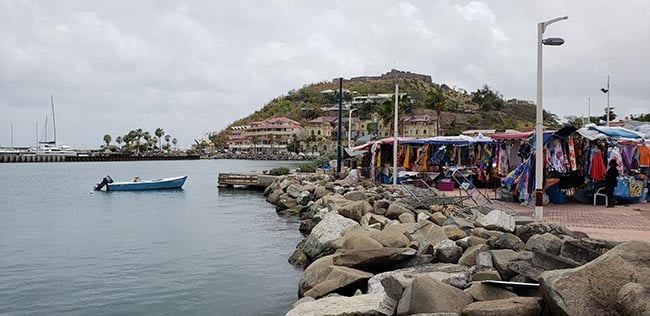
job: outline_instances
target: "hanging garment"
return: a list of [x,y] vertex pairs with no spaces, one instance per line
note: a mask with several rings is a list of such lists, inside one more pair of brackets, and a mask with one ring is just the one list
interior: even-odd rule
[[618,147],[615,146],[613,147],[608,148],[607,155],[607,162],[608,164],[610,160],[615,160],[617,164],[617,168],[620,175],[625,174],[625,170],[623,164],[623,159],[620,151]]
[[406,146],[405,153],[404,155],[403,166],[406,171],[410,170],[410,166],[411,146],[407,145]]
[[498,167],[497,165],[499,175],[504,175],[508,174],[509,169],[508,160],[508,152],[507,152],[505,144],[499,147],[498,148]]
[[639,166],[642,167],[650,167],[650,147],[648,147],[648,145],[641,144],[638,148],[639,162]]
[[591,178],[595,181],[600,181],[605,179],[606,168],[605,167],[602,156],[602,154],[603,153],[594,151],[592,157],[591,164],[591,168],[589,174]]
[[624,145],[620,147],[620,149],[622,160],[624,165],[627,170],[634,169],[636,169],[638,166],[637,162],[634,157],[636,156],[637,152],[637,146],[633,145]]
[[568,140],[569,159],[569,163],[571,171],[576,171],[577,169],[577,165],[576,154],[573,137],[569,137]]
[[554,139],[549,142],[548,148],[549,148],[547,160],[548,165],[550,169],[556,171],[560,173],[567,173],[567,167],[568,163],[562,147],[562,142],[558,139]]

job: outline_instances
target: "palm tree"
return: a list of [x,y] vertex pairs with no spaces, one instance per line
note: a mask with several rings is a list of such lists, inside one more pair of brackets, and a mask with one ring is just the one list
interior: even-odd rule
[[116,142],[121,149],[121,144],[123,141],[122,136],[118,136],[115,141],[116,141]]
[[176,147],[178,140],[175,138],[172,139],[172,145],[173,143],[174,147]]
[[253,146],[255,153],[256,155],[257,153],[257,148],[256,146],[259,142],[259,137],[257,135],[253,135],[255,136],[252,136],[250,140],[253,145]]
[[157,128],[154,133],[158,138],[159,142],[159,148],[163,147],[162,146],[162,138],[164,134],[164,130],[161,128]]
[[105,148],[108,148],[109,145],[112,140],[111,136],[109,134],[105,134],[103,137],[104,142],[106,143]]
[[168,151],[170,147],[170,143],[169,145],[171,138],[171,136],[169,135],[165,135],[164,138],[166,142],[166,148],[167,148],[166,150]]

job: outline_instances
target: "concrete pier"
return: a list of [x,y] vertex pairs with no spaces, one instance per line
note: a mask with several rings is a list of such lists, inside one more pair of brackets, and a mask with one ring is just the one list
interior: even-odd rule
[[266,175],[261,173],[251,172],[246,173],[222,173],[218,174],[218,187],[222,188],[226,187],[243,186],[264,188],[271,184],[278,176]]

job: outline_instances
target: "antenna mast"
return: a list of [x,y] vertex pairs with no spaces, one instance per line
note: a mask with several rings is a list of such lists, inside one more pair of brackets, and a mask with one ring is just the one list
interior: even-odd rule
[[54,141],[54,145],[56,145],[56,127],[55,114],[53,100],[53,95],[51,95],[51,100],[52,112],[53,120],[52,118],[53,123]]

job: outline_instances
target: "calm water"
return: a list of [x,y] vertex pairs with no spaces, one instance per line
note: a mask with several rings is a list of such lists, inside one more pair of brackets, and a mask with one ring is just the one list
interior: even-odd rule
[[[297,165],[297,163],[227,160],[191,161],[68,163],[0,164],[0,314],[75,314],[88,315],[123,314],[175,315],[182,314],[203,315],[283,315],[297,298],[297,286],[301,273],[286,262],[300,238],[297,220],[278,217],[259,191],[216,189],[216,180],[218,172],[262,170],[281,165]],[[184,175],[189,176],[183,190],[151,192],[92,192],[92,186],[108,173],[117,181],[129,180],[136,176],[146,179]]]

